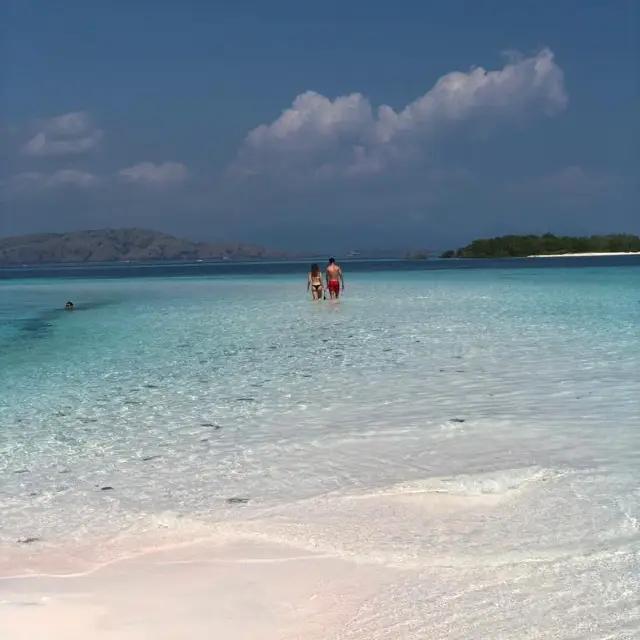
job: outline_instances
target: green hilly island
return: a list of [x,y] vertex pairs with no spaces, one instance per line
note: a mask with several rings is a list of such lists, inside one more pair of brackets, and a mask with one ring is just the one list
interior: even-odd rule
[[581,237],[559,236],[548,233],[543,235],[508,235],[485,239],[476,239],[469,244],[456,250],[449,250],[444,252],[441,257],[446,258],[511,258],[544,255],[555,255],[589,253],[625,253],[640,252],[640,237],[630,234],[598,235]]

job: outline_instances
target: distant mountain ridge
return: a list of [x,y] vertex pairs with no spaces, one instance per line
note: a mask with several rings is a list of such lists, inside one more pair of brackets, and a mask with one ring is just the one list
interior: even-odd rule
[[167,234],[145,229],[130,228],[126,229],[102,229],[63,233],[48,233],[0,238],[0,265],[63,263],[177,261],[207,260],[280,259],[304,257],[304,255],[268,249],[259,245],[226,243],[207,243],[193,242]]

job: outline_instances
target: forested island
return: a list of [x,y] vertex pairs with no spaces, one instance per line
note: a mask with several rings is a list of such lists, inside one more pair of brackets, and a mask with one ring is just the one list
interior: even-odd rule
[[267,249],[260,246],[244,244],[193,242],[155,231],[131,228],[91,230],[68,233],[48,233],[16,237],[0,238],[0,265],[9,265],[59,263],[132,262],[159,261],[197,261],[218,260],[285,259],[303,256]]
[[440,257],[445,258],[509,258],[543,256],[558,256],[570,254],[590,254],[631,253],[640,252],[640,237],[628,234],[577,237],[559,236],[549,233],[542,235],[509,235],[485,239],[478,239],[465,246],[458,249],[445,251]]

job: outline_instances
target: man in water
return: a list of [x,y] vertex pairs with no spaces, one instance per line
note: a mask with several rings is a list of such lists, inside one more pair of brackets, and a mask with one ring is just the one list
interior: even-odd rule
[[65,304],[65,309],[68,311],[72,311],[74,308],[73,302],[69,301]]
[[327,288],[330,294],[330,298],[333,300],[337,300],[340,294],[340,290],[344,291],[344,281],[342,271],[339,265],[336,264],[334,258],[330,258],[325,273]]

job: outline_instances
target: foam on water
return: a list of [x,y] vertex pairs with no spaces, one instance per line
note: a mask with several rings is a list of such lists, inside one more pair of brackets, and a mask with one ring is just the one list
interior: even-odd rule
[[[243,537],[289,543],[345,558],[406,571],[406,579],[363,608],[353,624],[369,638],[423,637],[427,627],[438,637],[551,637],[562,620],[567,638],[620,637],[640,631],[640,429],[640,288],[637,268],[524,270],[354,274],[340,305],[307,302],[304,279],[258,277],[97,281],[29,281],[0,283],[0,496],[2,553],[117,539],[159,529]],[[78,307],[74,313],[55,312],[70,297]],[[31,546],[16,540],[38,538]]]

